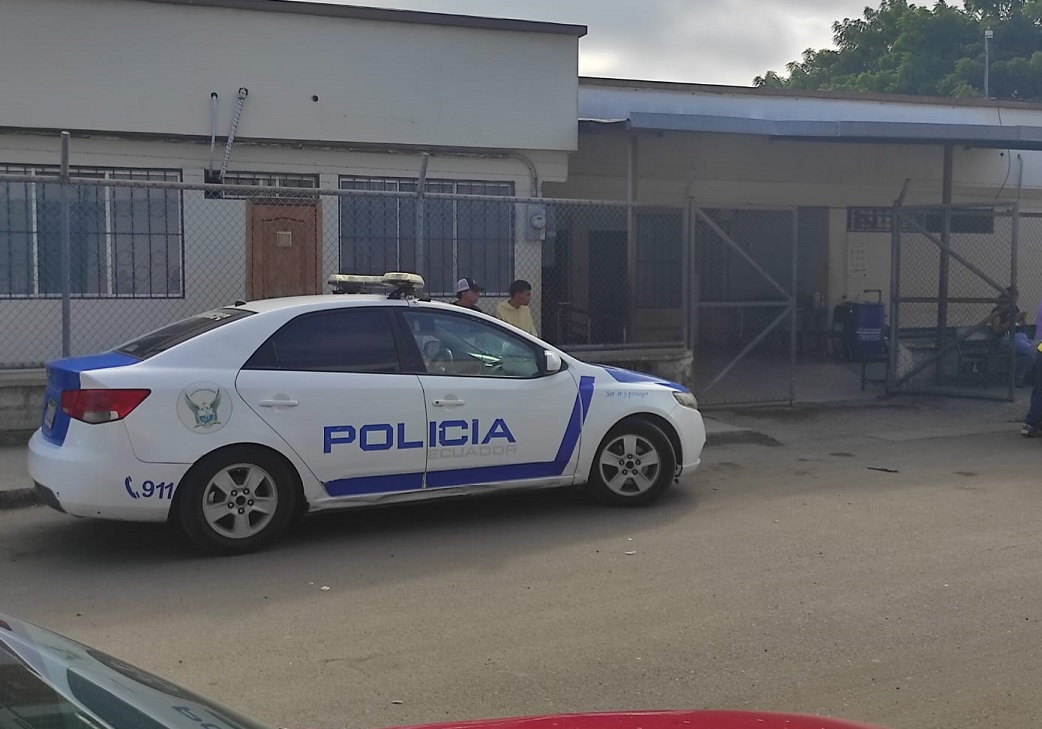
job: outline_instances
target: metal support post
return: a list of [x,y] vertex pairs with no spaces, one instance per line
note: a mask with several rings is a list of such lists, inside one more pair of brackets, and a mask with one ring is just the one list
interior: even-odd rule
[[415,260],[416,271],[426,279],[429,279],[429,273],[424,265],[425,245],[425,189],[428,165],[430,155],[424,152],[421,157],[420,171],[418,175],[416,195],[415,232]]
[[636,135],[629,136],[628,155],[627,219],[627,320],[624,335],[624,343],[633,338],[636,331],[636,315],[638,278],[637,274],[638,248],[637,216],[634,204],[637,200],[638,192],[638,174],[637,170],[638,156],[638,139]]
[[682,217],[681,252],[681,280],[682,336],[685,350],[692,350],[691,321],[692,314],[691,297],[691,261],[693,254],[691,243],[691,202],[687,200],[684,205]]
[[71,192],[69,160],[70,154],[70,132],[61,132],[60,198],[60,227],[61,245],[60,260],[62,303],[62,357],[71,357],[71,245],[70,196]]
[[[944,345],[945,331],[947,327],[950,266],[951,211],[953,178],[953,160],[954,146],[948,142],[943,149],[943,168],[942,191],[943,220],[939,269],[937,335],[937,350],[941,351]],[[935,375],[936,384],[941,385],[944,364],[938,359]]]
[[798,210],[793,210],[791,272],[791,286],[789,308],[791,313],[790,320],[790,368],[789,397],[790,405],[794,404],[796,400],[797,337],[798,314],[797,309],[798,265],[799,231]]
[[896,390],[896,381],[899,341],[898,335],[899,329],[899,311],[901,278],[900,280],[901,262],[901,231],[902,219],[897,207],[903,200],[905,191],[903,191],[891,213],[891,261],[890,284],[890,321],[888,363],[886,383],[886,390],[888,394],[893,394]]
[[[1018,199],[1014,204],[1012,210],[1011,257],[1010,286],[1009,290],[1012,308],[1015,313],[1009,334],[1010,340],[1010,376],[1008,398],[1011,403],[1015,399],[1017,362],[1016,343],[1016,327],[1017,317],[1016,313],[1019,309],[1018,266],[1020,208]],[[1036,337],[1040,336],[1036,333]]]

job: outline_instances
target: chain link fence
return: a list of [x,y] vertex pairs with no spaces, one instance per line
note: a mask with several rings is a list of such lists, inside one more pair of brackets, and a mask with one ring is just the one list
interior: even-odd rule
[[1021,216],[1015,204],[895,208],[896,283],[892,303],[889,390],[905,392],[932,392],[1012,400],[1014,388],[1022,381],[1032,360],[1031,353],[1036,309],[1042,296],[1042,218]]
[[794,400],[795,352],[794,323],[799,327],[802,320],[795,315],[797,243],[797,212],[790,209],[744,209],[696,208],[693,213],[694,229],[696,301],[693,306],[694,383],[700,402],[710,405],[786,402]]
[[181,183],[179,170],[125,170],[73,168],[65,185],[57,168],[6,168],[0,173],[0,322],[5,333],[0,369],[37,367],[49,359],[103,351],[161,325],[236,301],[330,291],[324,282],[331,273],[381,274],[398,269],[422,274],[433,299],[452,300],[458,279],[470,277],[485,289],[479,306],[489,314],[507,297],[511,282],[521,278],[532,286],[531,311],[539,334],[552,343],[579,349],[684,344],[683,210],[606,202],[516,198],[510,183],[428,181],[419,195],[416,180],[340,177],[339,189],[318,189],[317,179],[274,180],[256,176],[227,176],[251,184],[203,185]]

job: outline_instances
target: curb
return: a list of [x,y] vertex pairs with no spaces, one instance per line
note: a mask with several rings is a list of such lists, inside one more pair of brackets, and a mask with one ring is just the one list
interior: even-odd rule
[[24,446],[28,445],[30,439],[35,431],[31,430],[0,430],[0,446]]
[[42,501],[34,488],[19,488],[4,491],[0,491],[0,511],[37,506],[42,505]]

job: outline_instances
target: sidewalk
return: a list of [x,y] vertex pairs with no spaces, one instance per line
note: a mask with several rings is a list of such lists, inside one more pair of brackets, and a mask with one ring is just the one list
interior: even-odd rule
[[27,471],[26,458],[26,448],[22,446],[0,446],[0,510],[34,505],[40,503],[33,489],[33,485]]
[[[1022,391],[1014,403],[940,397],[905,396],[867,401],[822,403],[792,407],[784,406],[724,411],[711,411],[703,415],[707,433],[707,448],[737,444],[779,446],[846,438],[868,437],[894,443],[1005,432],[1019,439],[1019,425],[1026,407],[1027,391]],[[26,449],[23,445],[0,445],[0,510],[40,504],[27,472]]]

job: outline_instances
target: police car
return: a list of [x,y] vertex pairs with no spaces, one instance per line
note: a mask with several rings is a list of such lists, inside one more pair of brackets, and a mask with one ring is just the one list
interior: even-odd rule
[[655,500],[682,474],[698,466],[706,435],[694,395],[682,386],[643,374],[586,363],[481,312],[423,299],[421,277],[393,272],[382,277],[333,276],[340,293],[245,302],[197,315],[146,334],[106,353],[49,362],[42,424],[29,443],[29,471],[46,504],[74,516],[175,523],[198,545],[216,552],[247,552],[272,541],[298,516],[321,511],[514,489],[581,485],[594,499],[616,505],[645,505]]

